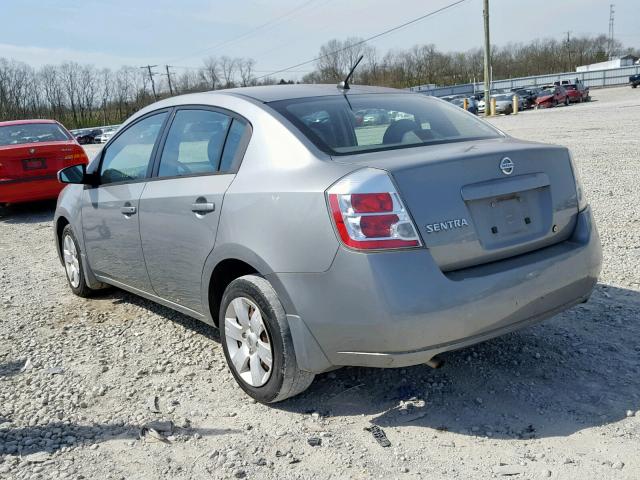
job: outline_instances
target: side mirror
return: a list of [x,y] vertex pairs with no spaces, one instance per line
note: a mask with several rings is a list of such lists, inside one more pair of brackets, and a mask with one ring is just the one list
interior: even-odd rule
[[80,164],[67,167],[57,172],[57,177],[59,182],[65,184],[84,184],[89,183],[86,172],[86,164]]

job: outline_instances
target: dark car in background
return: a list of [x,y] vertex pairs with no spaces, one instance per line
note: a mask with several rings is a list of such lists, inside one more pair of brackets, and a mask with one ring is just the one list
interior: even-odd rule
[[640,86],[640,74],[636,74],[629,77],[629,84],[630,84],[632,88],[636,88],[639,84]]
[[92,130],[87,130],[75,138],[79,144],[83,145],[84,144],[91,144],[98,143],[98,137],[103,134],[103,129],[90,129]]
[[467,101],[467,111],[474,114],[478,114],[478,103],[474,96],[469,95],[451,95],[449,96],[441,97],[442,99],[459,107],[464,109],[464,104],[465,98]]
[[511,92],[519,97],[522,101],[521,105],[523,109],[529,109],[535,107],[535,100],[540,90],[538,87],[516,87],[511,90]]

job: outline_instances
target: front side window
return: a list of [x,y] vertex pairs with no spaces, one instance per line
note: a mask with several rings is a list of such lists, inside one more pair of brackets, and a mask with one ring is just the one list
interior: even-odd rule
[[232,119],[227,115],[213,111],[192,109],[194,110],[179,110],[175,115],[167,136],[160,161],[158,177],[171,177],[198,174],[210,174],[218,171],[219,166],[229,127]]
[[344,155],[363,152],[480,139],[501,137],[500,133],[490,125],[470,115],[453,105],[419,94],[349,94],[338,96],[314,97],[273,102],[268,104],[287,118],[319,148],[332,155]]
[[130,126],[117,137],[106,149],[103,156],[100,174],[100,180],[102,184],[106,184],[118,182],[140,180],[146,177],[154,146],[168,113],[162,112],[145,118]]

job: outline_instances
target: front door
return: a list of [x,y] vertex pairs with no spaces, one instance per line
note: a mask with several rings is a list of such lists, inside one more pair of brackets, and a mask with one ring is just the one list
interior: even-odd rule
[[151,291],[150,283],[144,262],[140,241],[139,218],[139,200],[151,170],[151,162],[155,146],[164,122],[168,116],[166,111],[145,117],[126,128],[110,143],[104,148],[99,169],[99,181],[97,186],[85,189],[83,197],[82,220],[86,251],[89,264],[94,273],[108,280],[113,280],[144,291]]
[[157,295],[188,308],[202,313],[201,286],[204,263],[214,246],[219,218],[224,194],[234,178],[242,145],[248,130],[245,122],[226,113],[208,109],[191,107],[177,110],[169,128],[154,176],[148,183],[140,199],[140,227],[143,252],[152,287]]

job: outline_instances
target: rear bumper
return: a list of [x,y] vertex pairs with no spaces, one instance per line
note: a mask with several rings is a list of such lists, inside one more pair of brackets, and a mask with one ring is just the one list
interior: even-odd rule
[[585,209],[579,216],[575,232],[569,240],[531,253],[493,263],[444,274],[434,262],[426,248],[396,252],[366,254],[340,249],[330,270],[317,274],[282,273],[269,276],[276,289],[286,292],[287,307],[297,357],[302,368],[317,372],[344,365],[380,367],[399,367],[423,363],[438,353],[463,347],[536,323],[588,298],[600,272],[602,255],[599,238],[589,209]]
[[6,181],[0,181],[0,203],[19,203],[40,200],[51,199],[55,199],[64,187],[57,179],[56,175],[46,175],[39,177],[27,177],[19,179]]

